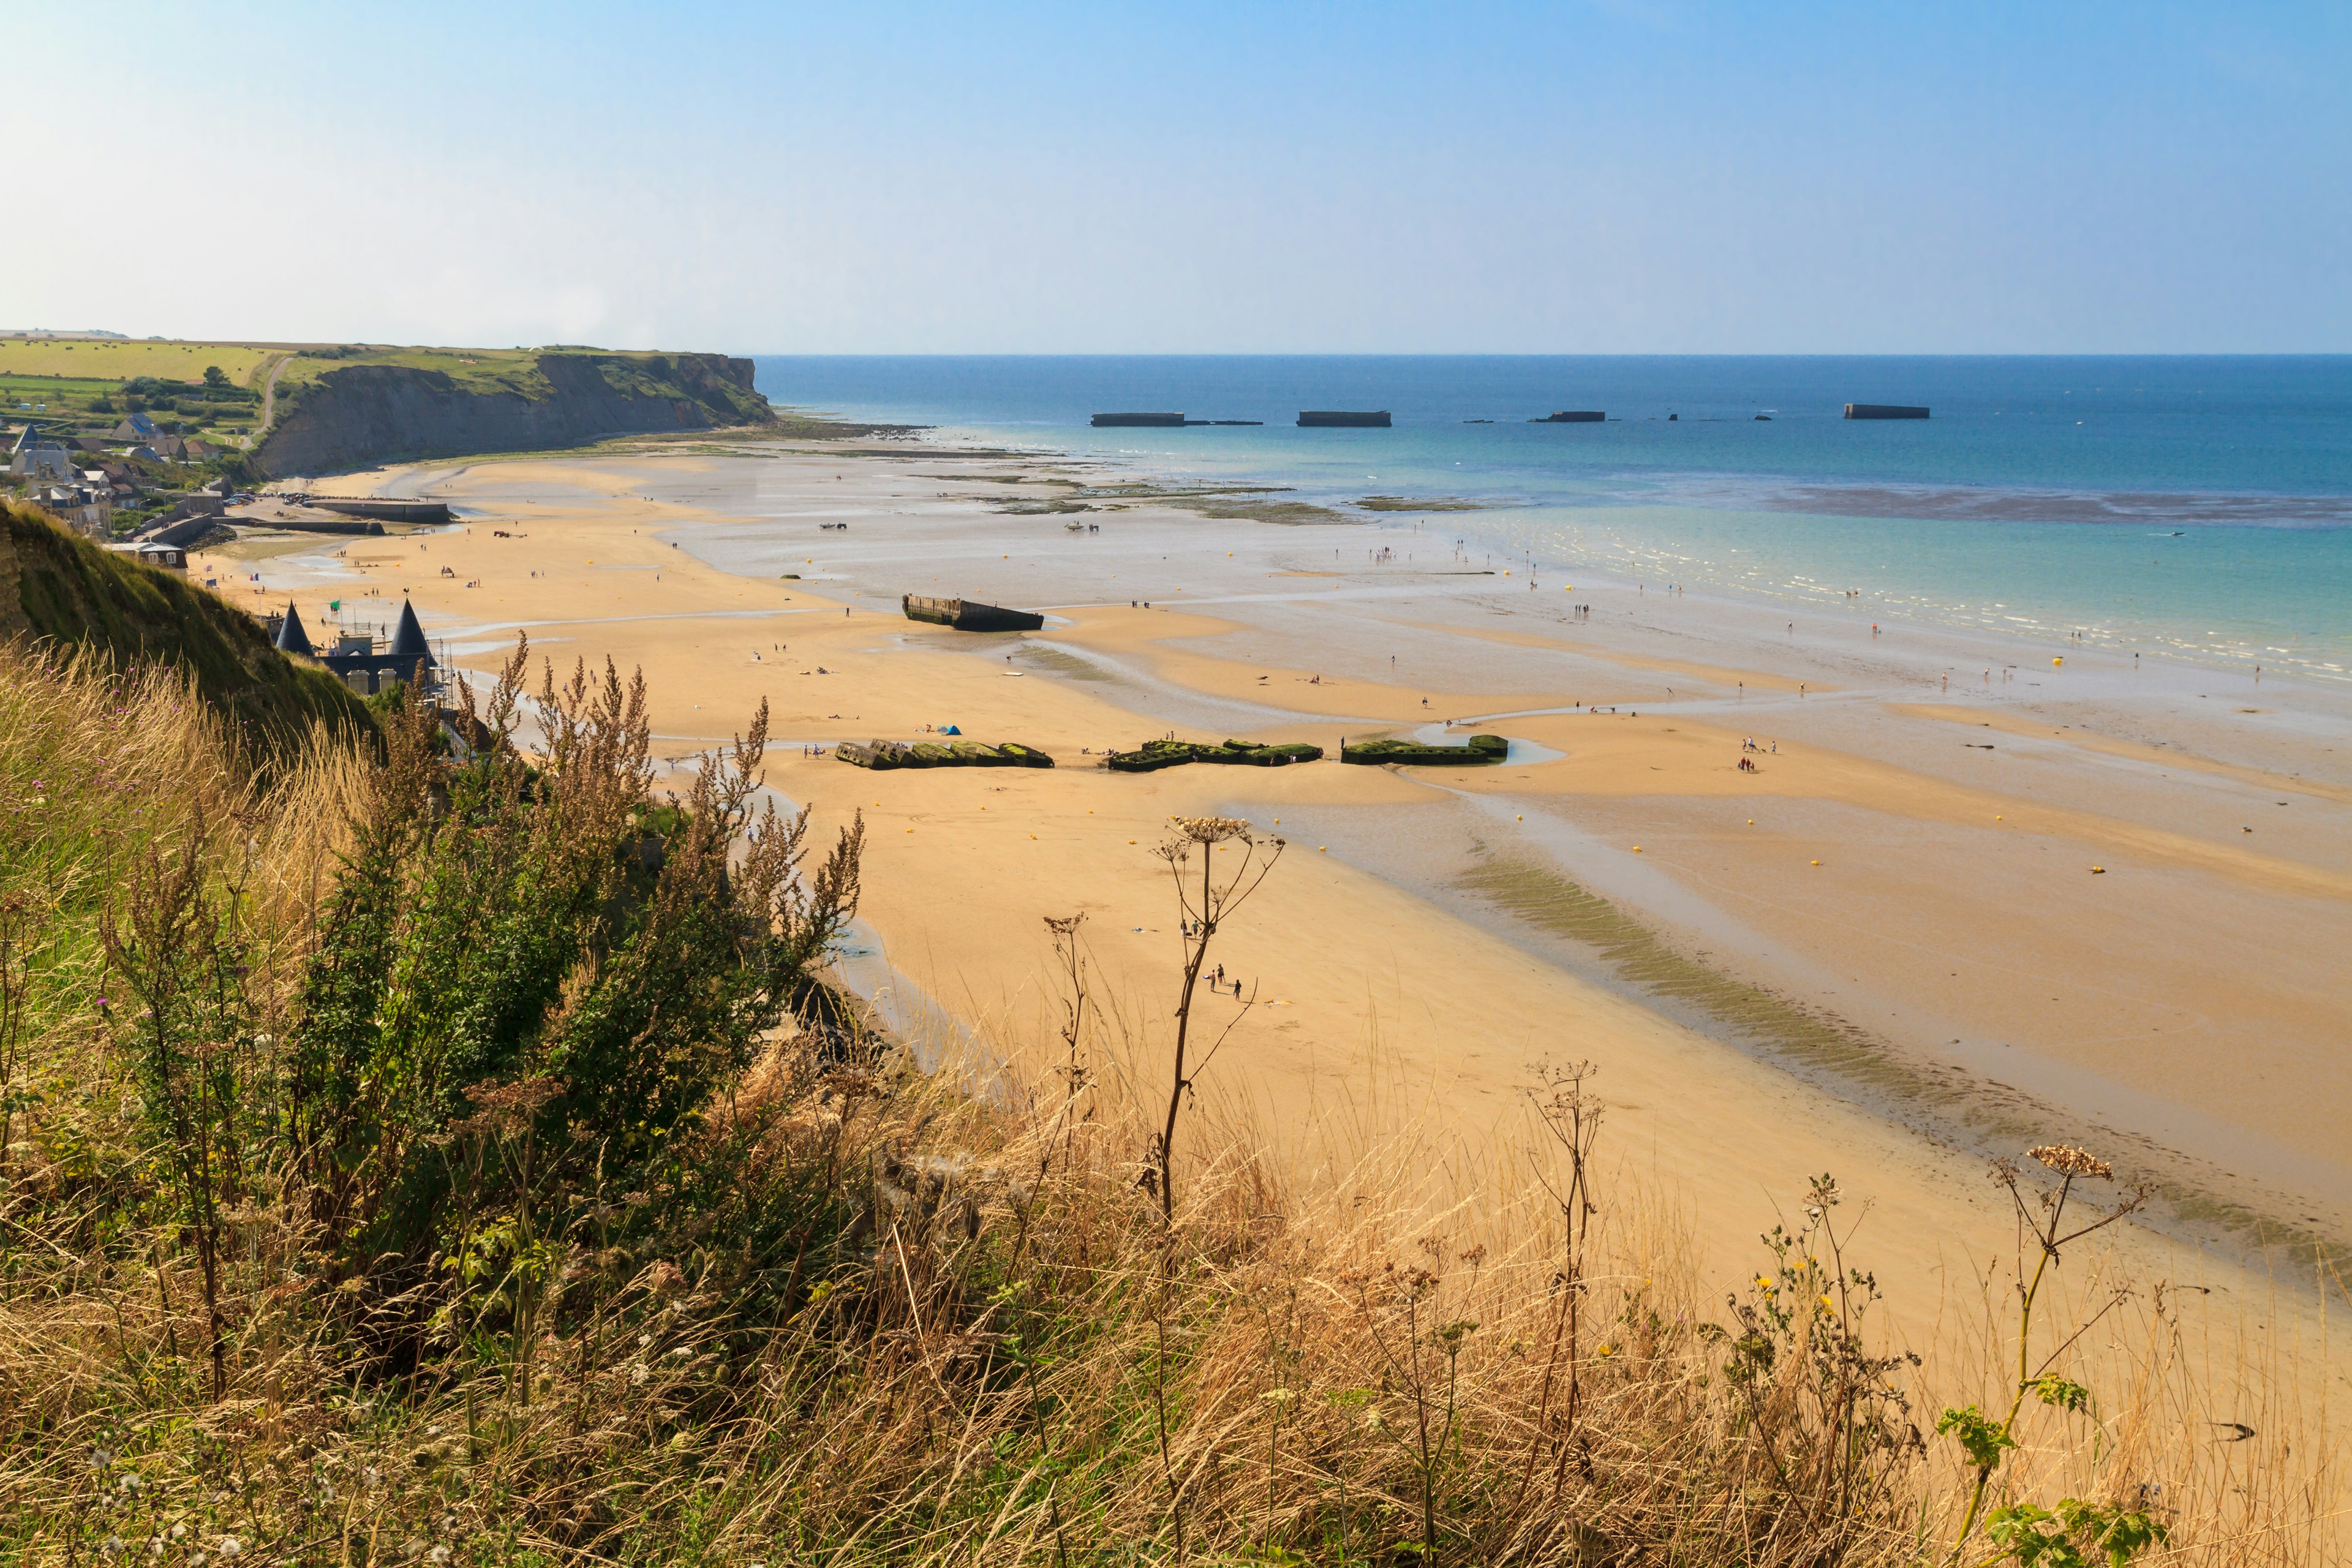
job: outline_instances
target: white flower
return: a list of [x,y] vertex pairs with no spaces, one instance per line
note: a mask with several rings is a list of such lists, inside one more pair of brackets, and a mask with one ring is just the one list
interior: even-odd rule
[[100,1550],[103,1555],[111,1558],[121,1555],[126,1550],[125,1544],[119,1536],[110,1535],[100,1544]]
[[173,1540],[176,1541],[184,1538],[188,1531],[188,1526],[184,1522],[180,1522],[173,1525],[170,1533]]
[[136,1492],[143,1484],[142,1477],[136,1472],[125,1472],[118,1483],[119,1489],[125,1493]]
[[225,1535],[217,1544],[217,1555],[224,1561],[233,1559],[240,1555],[243,1550],[241,1542],[236,1537]]
[[451,1554],[450,1548],[446,1544],[435,1545],[427,1555],[430,1561],[436,1563],[446,1563],[450,1560]]
[[362,1474],[363,1484],[368,1488],[373,1489],[382,1484],[382,1473],[375,1468],[372,1466],[363,1468]]
[[650,1375],[649,1369],[643,1362],[632,1363],[630,1370],[630,1380],[633,1385],[643,1386],[649,1379]]

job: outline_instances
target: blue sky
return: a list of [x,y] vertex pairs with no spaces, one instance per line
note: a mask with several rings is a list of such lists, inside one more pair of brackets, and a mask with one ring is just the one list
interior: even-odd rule
[[2352,5],[116,5],[93,49],[61,37],[53,69],[17,53],[0,92],[0,133],[57,183],[20,172],[14,212],[51,187],[62,200],[37,246],[0,247],[0,326],[103,327],[137,333],[489,343],[561,342],[793,353],[1447,352],[2344,352],[2352,342]]

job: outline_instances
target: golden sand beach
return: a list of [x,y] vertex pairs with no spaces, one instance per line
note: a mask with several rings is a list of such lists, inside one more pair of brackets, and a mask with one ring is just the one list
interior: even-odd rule
[[[562,668],[576,658],[645,670],[660,747],[682,763],[772,706],[771,786],[831,825],[861,811],[869,828],[862,984],[896,1010],[1014,1056],[1042,1037],[1054,991],[1044,918],[1084,912],[1097,977],[1147,1054],[1162,1035],[1178,960],[1173,903],[1152,848],[1171,815],[1233,814],[1289,841],[1279,870],[1212,955],[1245,990],[1216,1005],[1239,1018],[1202,1090],[1305,1168],[1324,1166],[1400,1115],[1444,1130],[1442,1181],[1471,1188],[1510,1163],[1532,1059],[1593,1060],[1616,1163],[1682,1205],[1713,1267],[1736,1273],[1809,1173],[1834,1170],[1874,1205],[1864,1245],[1922,1321],[2012,1239],[1985,1159],[2045,1138],[2092,1147],[2163,1187],[2154,1223],[2122,1244],[2147,1271],[2258,1287],[2246,1263],[2295,1258],[2308,1302],[2315,1246],[2352,1237],[2352,1083],[2336,1057],[2352,1024],[2352,701],[2274,681],[2254,704],[2223,674],[2102,662],[1878,619],[1891,634],[1600,580],[1530,593],[1517,578],[1368,563],[1372,524],[1286,526],[1204,517],[1142,500],[1071,518],[1004,513],[998,484],[1043,459],[800,443],[441,465],[343,478],[331,488],[446,498],[465,521],[451,530],[207,559],[236,603],[388,621],[404,595],[462,668],[491,670],[520,631]],[[861,771],[824,754],[834,744],[952,725],[965,737],[1044,747],[1056,768]],[[1328,760],[1284,769],[1184,767],[1140,776],[1105,772],[1101,753],[1166,734],[1316,742]],[[1340,766],[1342,735],[1504,733],[1521,750],[1494,769]],[[899,593],[955,594],[1049,612],[1042,633],[974,637],[904,619]],[[1412,537],[1412,519],[1381,518],[1381,541]]]

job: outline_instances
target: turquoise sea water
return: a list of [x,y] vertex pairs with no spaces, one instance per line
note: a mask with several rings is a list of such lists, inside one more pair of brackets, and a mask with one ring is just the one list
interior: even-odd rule
[[[1433,527],[1557,568],[1588,567],[1775,598],[1837,603],[1853,587],[1875,608],[2029,635],[2084,630],[2095,641],[2352,679],[2352,357],[2042,358],[1032,357],[758,358],[759,388],[776,403],[851,417],[929,425],[957,437],[1122,460],[1146,475],[1287,485],[1307,500],[1344,502],[1372,494],[1464,497],[1496,510],[1450,514]],[[1107,410],[1178,410],[1195,419],[1262,419],[1263,426],[1093,429],[1089,415]],[[1297,429],[1302,408],[1389,409],[1391,429]],[[1844,421],[1847,401],[1928,405],[1926,421]],[[1528,424],[1554,409],[1605,409],[1601,425]]]

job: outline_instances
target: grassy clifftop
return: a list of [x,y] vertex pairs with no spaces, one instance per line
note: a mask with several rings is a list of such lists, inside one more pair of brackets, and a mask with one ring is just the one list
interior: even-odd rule
[[363,704],[323,669],[299,666],[272,648],[257,624],[177,574],[113,554],[64,530],[37,510],[0,502],[0,634],[50,640],[62,647],[89,647],[108,656],[119,668],[162,664],[187,671],[202,696],[251,739],[268,750],[297,742],[317,721],[340,730],[362,730],[372,725]]

